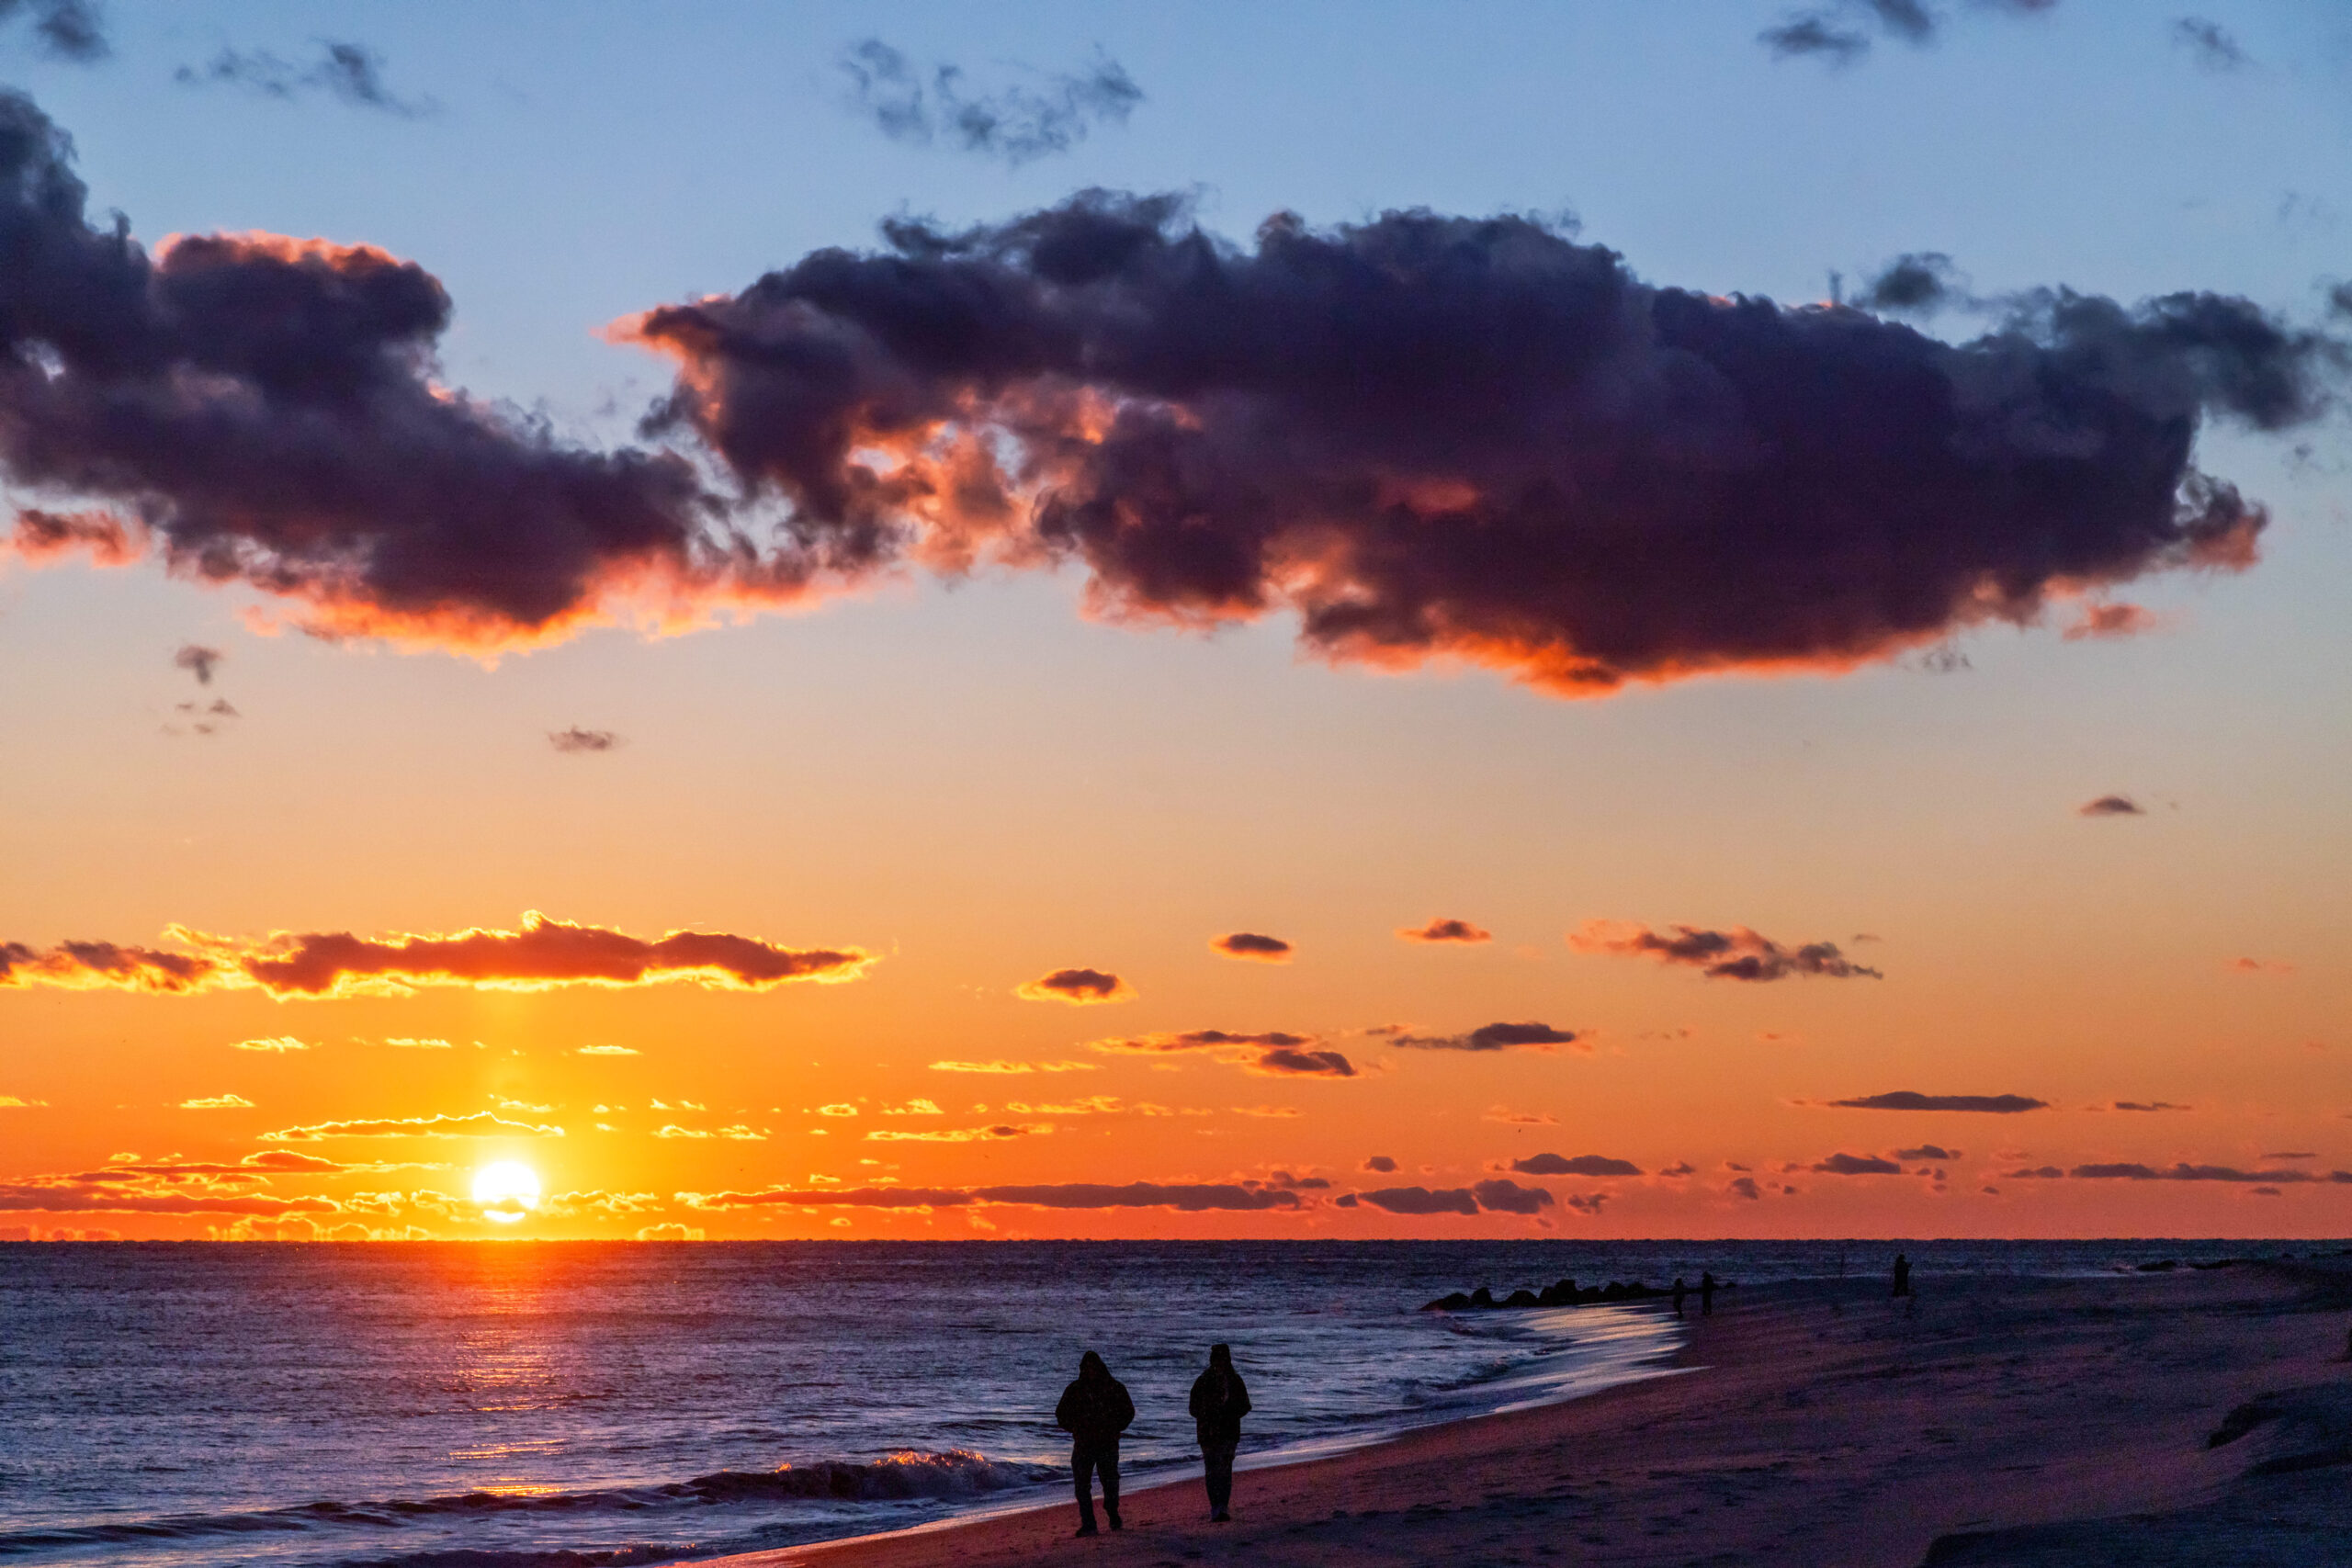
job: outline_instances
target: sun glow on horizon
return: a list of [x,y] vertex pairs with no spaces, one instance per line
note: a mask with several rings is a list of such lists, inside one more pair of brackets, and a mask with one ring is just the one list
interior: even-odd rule
[[538,1176],[527,1165],[514,1160],[501,1160],[483,1166],[475,1174],[471,1188],[473,1201],[483,1207],[485,1217],[496,1224],[515,1224],[537,1206],[543,1190]]

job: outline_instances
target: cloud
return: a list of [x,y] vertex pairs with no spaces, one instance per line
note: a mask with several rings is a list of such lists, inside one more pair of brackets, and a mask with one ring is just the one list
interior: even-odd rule
[[664,1222],[639,1228],[633,1238],[639,1242],[699,1242],[706,1239],[706,1231],[702,1228],[672,1222]]
[[1554,1195],[1548,1190],[1538,1187],[1523,1186],[1504,1178],[1478,1181],[1471,1190],[1479,1208],[1484,1211],[1532,1215],[1555,1203]]
[[1841,1152],[1831,1155],[1810,1168],[1814,1172],[1843,1176],[1875,1175],[1901,1175],[1902,1168],[1898,1163],[1874,1156],[1856,1156]]
[[1638,923],[1592,920],[1569,936],[1568,942],[1577,951],[1589,953],[1652,957],[1663,964],[1699,967],[1707,977],[1756,982],[1778,981],[1793,976],[1883,978],[1880,971],[1845,959],[1836,942],[1815,942],[1790,949],[1742,925],[1724,931],[1674,925],[1670,936]]
[[2192,1106],[2162,1101],[2143,1102],[2116,1100],[2112,1104],[2112,1109],[2118,1111],[2148,1112],[2175,1111],[2187,1111],[2194,1110]]
[[2227,966],[2233,972],[2252,975],[2282,976],[2295,973],[2295,964],[2285,961],[2259,959],[2249,956],[2239,956]]
[[1474,944],[1492,941],[1492,933],[1466,920],[1452,918],[1433,918],[1421,928],[1398,928],[1396,933],[1402,940],[1424,943],[1451,943]]
[[1550,1126],[1558,1124],[1558,1117],[1549,1112],[1513,1111],[1503,1106],[1496,1106],[1485,1113],[1481,1119],[1506,1124]]
[[427,1037],[387,1037],[381,1042],[386,1047],[407,1049],[434,1050],[449,1050],[453,1048],[450,1042],[445,1039]]
[[1288,963],[1295,951],[1293,944],[1279,938],[1254,932],[1238,931],[1214,938],[1210,944],[1215,950],[1230,957],[1278,964]]
[[1432,1190],[1417,1185],[1376,1190],[1354,1194],[1360,1201],[1392,1213],[1413,1215],[1453,1213],[1475,1216],[1478,1212],[1477,1201],[1470,1189]]
[[1125,122],[1145,96],[1122,66],[1101,51],[1078,73],[1027,73],[1036,84],[1012,83],[989,91],[975,91],[961,68],[948,63],[920,71],[902,52],[874,37],[849,47],[837,62],[854,88],[854,101],[859,111],[892,140],[927,146],[941,142],[1017,167],[1038,158],[1068,152],[1099,125]]
[[46,1108],[48,1104],[46,1100],[29,1100],[11,1095],[0,1095],[0,1110]]
[[758,990],[797,980],[832,981],[857,978],[874,958],[859,949],[793,950],[731,934],[673,931],[654,942],[602,928],[553,920],[532,910],[518,932],[478,928],[442,936],[401,933],[365,940],[349,933],[276,933],[259,942],[216,936],[174,925],[166,935],[197,952],[190,954],[98,942],[66,942],[42,953],[20,943],[0,944],[0,987],[42,985],[81,989],[107,987],[170,994],[207,989],[258,987],[277,997],[399,993],[431,985],[528,991],[575,984],[628,986],[683,980],[715,988]]
[[2087,818],[2098,818],[2145,815],[2144,808],[2130,797],[2118,795],[2106,795],[2088,801],[2076,808],[2076,815]]
[[2163,624],[2163,617],[2143,606],[2120,601],[2086,604],[2081,606],[2076,620],[2062,633],[2064,640],[2110,639],[2131,637],[2154,630]]
[[1094,1064],[1073,1061],[1028,1061],[996,1059],[989,1061],[937,1061],[928,1064],[929,1070],[967,1074],[993,1075],[1023,1075],[1035,1073],[1059,1073],[1098,1070]]
[[2193,16],[2176,19],[2169,32],[2176,45],[2188,49],[2200,69],[2223,73],[2238,71],[2251,63],[2250,58],[2231,35],[2214,21]]
[[624,738],[613,731],[589,729],[574,726],[560,731],[548,732],[548,739],[553,750],[564,754],[595,753],[612,750],[625,743]]
[[1832,1108],[1922,1111],[1942,1111],[2014,1114],[2046,1108],[2046,1100],[2014,1094],[1986,1095],[1935,1095],[1902,1090],[1827,1101]]
[[1119,1002],[1133,998],[1137,993],[1117,975],[1091,968],[1073,967],[1058,969],[1016,987],[1016,994],[1025,999],[1059,1001],[1075,1005],[1091,1005]]
[[184,1110],[253,1109],[254,1103],[232,1092],[210,1097],[191,1098],[179,1102],[178,1108]]
[[1343,1053],[1321,1048],[1316,1037],[1276,1031],[1244,1034],[1215,1028],[1183,1032],[1104,1039],[1090,1042],[1090,1049],[1107,1053],[1157,1055],[1207,1052],[1218,1061],[1266,1076],[1353,1077],[1357,1071]]
[[1365,1171],[1380,1173],[1394,1173],[1397,1168],[1397,1163],[1393,1156],[1375,1155],[1367,1157],[1362,1168]]
[[616,1044],[590,1044],[575,1048],[573,1055],[584,1056],[628,1057],[641,1055],[637,1049]]
[[[902,1107],[883,1106],[879,1113],[888,1116],[908,1115],[936,1116],[944,1113],[937,1103],[927,1099],[911,1098]],[[1102,1109],[1115,1102],[1105,1100],[1089,1108]],[[1025,1107],[1014,1106],[1015,1111],[1025,1111]]]
[[[1937,41],[1944,18],[1927,0],[1839,0],[1791,15],[1758,34],[1758,39],[1776,59],[1817,58],[1833,66],[1848,65],[1868,54],[1873,43],[1870,29],[1874,27],[1879,35],[1921,49]],[[2039,15],[2054,9],[2058,0],[1976,0],[1973,9],[2022,17]]]
[[1899,313],[1929,314],[1951,301],[1959,279],[1950,256],[1939,253],[1917,253],[1900,255],[1866,285],[1860,302],[1873,310]]
[[236,1043],[232,1048],[250,1052],[281,1054],[308,1051],[311,1048],[307,1043],[290,1035],[258,1038]]
[[13,20],[18,14],[28,14],[33,19],[34,42],[40,52],[52,59],[77,64],[94,63],[109,56],[112,51],[104,32],[100,9],[95,0],[0,0],[0,22]]
[[2116,1179],[2147,1181],[2295,1184],[2352,1184],[2352,1172],[2334,1171],[2324,1174],[2289,1168],[2247,1171],[2228,1167],[2181,1163],[2161,1169],[2136,1163],[2081,1164],[2069,1169],[2068,1177],[2077,1179]]
[[1642,1168],[1629,1161],[1598,1155],[1586,1155],[1567,1158],[1554,1153],[1540,1153],[1531,1157],[1511,1161],[1511,1168],[1520,1173],[1542,1176],[1636,1177],[1644,1174]]
[[1563,1200],[1566,1207],[1589,1217],[1598,1217],[1604,1204],[1610,1201],[1612,1195],[1604,1191],[1580,1194],[1569,1194]]
[[1444,1036],[1396,1035],[1392,1043],[1406,1049],[1486,1053],[1521,1048],[1542,1050],[1577,1042],[1578,1036],[1573,1032],[1557,1029],[1541,1021],[1493,1022],[1460,1035]]
[[688,1128],[673,1123],[658,1128],[651,1135],[660,1139],[752,1141],[766,1141],[768,1134],[763,1132],[756,1132],[741,1123],[716,1129]]
[[298,1126],[260,1134],[265,1142],[311,1142],[347,1137],[429,1137],[564,1136],[563,1128],[508,1121],[485,1111],[464,1115],[435,1114],[424,1117],[346,1120]]
[[1027,1135],[1049,1134],[1053,1130],[1050,1124],[1021,1123],[919,1131],[879,1129],[865,1134],[865,1141],[955,1143],[995,1141]]
[[192,643],[181,646],[174,655],[174,666],[192,672],[200,684],[209,684],[216,668],[226,657],[223,649]]
[[779,1205],[805,1207],[845,1206],[892,1209],[947,1208],[980,1204],[1075,1210],[1170,1208],[1187,1213],[1294,1211],[1303,1206],[1295,1193],[1281,1188],[1136,1181],[1121,1185],[1074,1183],[948,1188],[774,1189],[759,1192],[680,1193],[679,1201],[699,1211]]
[[1566,696],[1726,671],[1838,671],[1944,644],[1956,631],[2172,569],[2247,567],[2267,513],[2191,464],[2206,417],[2282,430],[2323,411],[2339,344],[2230,297],[2182,292],[2133,306],[2060,289],[2020,295],[1979,339],[1951,344],[1857,311],[1649,285],[1612,253],[1532,219],[1395,212],[1324,231],[1281,213],[1245,248],[1199,231],[1181,198],[1088,192],[1052,209],[962,231],[892,219],[882,253],[819,250],[741,290],[646,311],[612,330],[680,362],[644,446],[594,452],[436,379],[431,366],[453,305],[431,273],[379,250],[260,235],[183,237],[157,253],[88,222],[63,136],[25,97],[7,96],[0,218],[47,260],[8,314],[6,351],[51,344],[57,371],[0,386],[0,477],[18,492],[80,496],[91,513],[20,514],[12,547],[30,560],[147,554],[187,579],[257,590],[306,629],[479,652],[551,642],[601,622],[673,631],[859,587],[911,566],[955,577],[992,563],[1080,566],[1097,616],[1199,627],[1295,612],[1311,653],[1385,669],[1474,662]]
[[1696,1168],[1690,1164],[1686,1159],[1662,1168],[1658,1174],[1662,1177],[1675,1179],[1684,1178],[1695,1173]]
[[418,118],[436,112],[437,105],[428,98],[403,98],[393,94],[384,79],[384,62],[380,53],[366,44],[351,41],[320,40],[316,61],[303,67],[265,50],[223,49],[204,66],[182,65],[173,73],[176,82],[188,86],[225,85],[240,88],[260,96],[287,102],[308,94],[322,94],[349,107],[372,109],[403,118]]
[[1957,1148],[1946,1148],[1934,1144],[1924,1144],[1917,1147],[1895,1151],[1894,1158],[1901,1160],[1913,1160],[1954,1161],[1962,1157],[1962,1151]]

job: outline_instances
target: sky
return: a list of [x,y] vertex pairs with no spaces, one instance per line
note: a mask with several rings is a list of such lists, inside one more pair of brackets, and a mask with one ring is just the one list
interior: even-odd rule
[[2351,367],[2352,18],[2332,4],[1873,3],[1245,6],[84,5],[32,0],[0,26],[0,1238],[2339,1236],[2352,1230],[2352,753],[2346,382]]

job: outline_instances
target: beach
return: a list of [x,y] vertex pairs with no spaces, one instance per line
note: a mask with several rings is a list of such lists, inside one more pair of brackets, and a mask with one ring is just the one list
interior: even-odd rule
[[2345,1361],[2352,1273],[2307,1264],[2252,1264],[2086,1279],[1924,1278],[1910,1303],[1889,1300],[1883,1281],[1794,1281],[1725,1292],[1675,1359],[1676,1373],[1569,1402],[1424,1428],[1373,1448],[1238,1476],[1232,1524],[1209,1525],[1196,1478],[1127,1494],[1125,1532],[1076,1540],[1069,1505],[935,1528],[718,1559],[728,1568],[963,1568],[1006,1563],[1272,1564],[1546,1563],[1879,1565],[2330,1562],[2352,1553],[2352,1366]]

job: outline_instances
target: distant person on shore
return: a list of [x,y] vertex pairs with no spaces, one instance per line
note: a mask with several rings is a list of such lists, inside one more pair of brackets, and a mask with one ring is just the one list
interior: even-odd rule
[[1220,1342],[1211,1348],[1209,1364],[1192,1387],[1189,1404],[1204,1461],[1205,1487],[1212,1522],[1228,1522],[1234,1461],[1239,1438],[1241,1419],[1252,1406],[1244,1382],[1233,1367],[1229,1347]]
[[1710,1270],[1702,1273],[1700,1288],[1702,1317],[1712,1315],[1712,1303],[1717,1282]]
[[1893,1298],[1902,1298],[1911,1296],[1910,1281],[1911,1266],[1905,1255],[1897,1253],[1893,1267]]
[[1105,1513],[1112,1530],[1123,1529],[1118,1495],[1118,1456],[1120,1434],[1134,1421],[1134,1404],[1124,1384],[1113,1378],[1099,1353],[1090,1349],[1082,1355],[1079,1378],[1068,1385],[1056,1408],[1056,1424],[1073,1436],[1072,1463],[1080,1524],[1077,1536],[1091,1536],[1098,1533],[1091,1496],[1093,1475],[1100,1474]]
[[1675,1279],[1672,1290],[1672,1303],[1676,1316],[1680,1319],[1685,1316],[1684,1305],[1688,1292],[1688,1288],[1683,1278],[1679,1276]]

